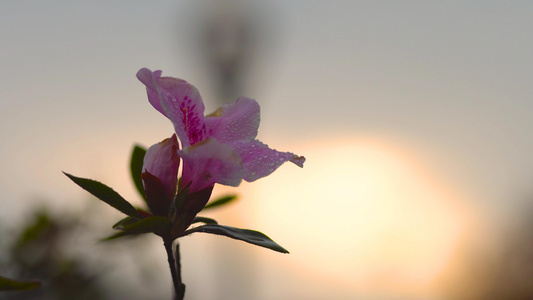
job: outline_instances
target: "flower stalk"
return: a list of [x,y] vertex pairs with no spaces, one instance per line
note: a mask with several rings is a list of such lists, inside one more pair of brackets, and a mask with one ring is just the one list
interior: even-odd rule
[[181,273],[180,252],[179,247],[179,243],[176,243],[176,249],[174,253],[172,247],[172,240],[164,240],[164,245],[167,255],[170,270],[173,283],[175,296],[174,300],[183,300],[185,292],[185,286],[182,281]]

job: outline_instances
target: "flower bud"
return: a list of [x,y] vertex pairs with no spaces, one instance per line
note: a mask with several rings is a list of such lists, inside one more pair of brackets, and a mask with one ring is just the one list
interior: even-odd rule
[[162,142],[152,145],[145,154],[141,176],[143,181],[147,203],[150,209],[155,215],[166,216],[173,198],[176,192],[177,186],[177,176],[180,163],[180,158],[178,154],[179,146],[175,133],[171,138],[163,140]]

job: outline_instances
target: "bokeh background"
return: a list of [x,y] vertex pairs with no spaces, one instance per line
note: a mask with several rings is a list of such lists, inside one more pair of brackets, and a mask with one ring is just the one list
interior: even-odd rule
[[[172,135],[172,125],[148,104],[143,86],[134,76],[141,67],[163,70],[165,75],[183,78],[199,87],[209,112],[241,95],[257,99],[262,107],[259,138],[276,149],[294,152],[308,159],[303,169],[287,164],[267,178],[236,188],[217,187],[215,194],[238,193],[241,201],[208,214],[223,224],[263,231],[291,252],[288,256],[220,237],[196,234],[181,241],[183,273],[189,299],[530,299],[533,295],[533,155],[533,100],[533,1],[238,1],[0,1],[0,172],[2,247],[9,248],[21,231],[45,214],[72,231],[54,243],[54,252],[76,262],[76,270],[109,299],[170,299],[172,288],[162,243],[154,236],[107,244],[97,240],[111,233],[110,226],[121,217],[70,182],[60,171],[105,182],[136,205],[143,206],[129,177],[128,159],[134,143],[148,146]],[[13,257],[1,249],[2,275],[16,274]],[[49,275],[24,273],[29,278]]]

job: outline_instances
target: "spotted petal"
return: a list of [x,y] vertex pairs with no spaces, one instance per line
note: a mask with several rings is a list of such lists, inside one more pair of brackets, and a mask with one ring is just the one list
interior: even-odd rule
[[302,168],[306,158],[299,156],[289,152],[282,152],[269,148],[268,146],[257,140],[253,140],[246,142],[241,142],[233,143],[232,146],[235,151],[241,158],[244,165],[245,171],[243,179],[250,182],[269,175],[285,162],[290,161]]
[[228,143],[253,139],[257,136],[260,119],[260,109],[259,105],[255,100],[243,97],[241,97],[234,103],[224,105],[219,108],[212,114],[207,116],[205,119],[208,134],[223,143]]
[[197,89],[192,85],[183,80],[169,77],[161,77],[161,71],[151,71],[143,67],[137,74],[137,78],[146,86],[149,100],[153,107],[171,120],[174,125],[177,134],[184,148],[194,144],[206,138],[206,129],[204,121],[204,112],[205,108],[201,97]]
[[230,145],[221,143],[212,138],[203,141],[179,151],[179,153],[183,160],[182,180],[181,185],[186,186],[190,184],[189,188],[191,193],[202,190],[217,183],[233,186],[238,186],[243,179],[244,171],[243,165],[240,157],[238,156]]

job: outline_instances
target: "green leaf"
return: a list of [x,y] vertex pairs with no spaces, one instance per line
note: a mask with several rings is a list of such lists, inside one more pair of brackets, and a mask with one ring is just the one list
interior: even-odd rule
[[225,236],[235,239],[243,241],[279,252],[284,253],[289,253],[288,251],[276,243],[263,233],[257,231],[245,229],[241,229],[233,227],[213,224],[208,224],[191,229],[186,231],[183,236],[197,232],[202,232]]
[[[103,242],[113,240],[121,237],[128,236],[137,236],[143,233],[126,232],[128,231],[122,231],[120,232],[119,232],[107,237],[100,240],[101,241]],[[144,232],[147,233],[149,232]]]
[[141,196],[146,200],[146,196],[144,190],[144,188],[141,177],[144,157],[146,153],[146,149],[138,145],[135,145],[133,151],[132,151],[130,167],[132,178],[137,189]]
[[237,199],[237,195],[227,195],[212,201],[206,205],[203,209],[204,210],[213,208],[228,204],[228,203],[232,202]]
[[0,291],[20,291],[31,290],[36,288],[40,286],[41,284],[40,282],[32,281],[19,281],[4,277],[0,276]]
[[111,188],[99,182],[94,180],[76,177],[67,173],[63,172],[63,173],[78,185],[99,199],[127,215],[141,218],[141,216],[133,206],[116,192]]
[[194,218],[191,224],[197,223],[200,222],[207,224],[217,224],[219,223],[215,220],[211,218],[197,216],[197,217]]
[[127,226],[140,221],[142,219],[135,217],[131,217],[129,216],[121,220],[112,226],[112,228],[121,230],[124,226]]
[[115,224],[115,229],[123,230],[123,231],[131,233],[147,233],[152,232],[158,235],[162,236],[166,235],[170,232],[171,224],[170,220],[168,218],[159,216],[151,216],[139,220],[135,222],[133,218],[129,219],[127,218],[120,221],[119,223]]

